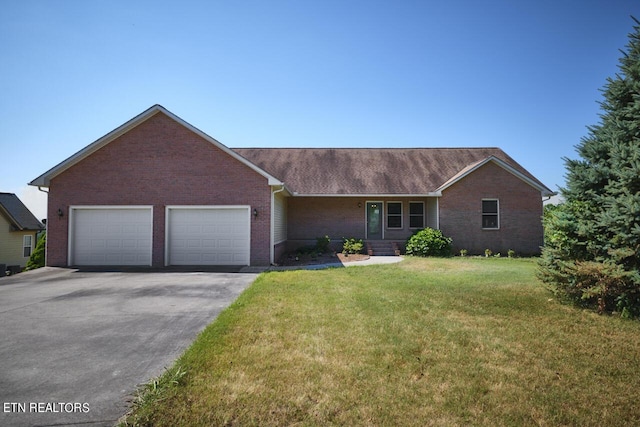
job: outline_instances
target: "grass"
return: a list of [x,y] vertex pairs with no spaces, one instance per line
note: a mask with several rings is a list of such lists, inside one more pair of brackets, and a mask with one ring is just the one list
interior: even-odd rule
[[264,274],[205,330],[168,375],[186,371],[179,381],[172,381],[153,398],[142,399],[126,422],[132,425],[270,426],[381,425],[496,426],[505,425],[574,426],[640,425],[640,323],[584,311],[557,303],[535,278],[534,260],[494,258],[409,259],[399,264],[314,271],[271,272]]

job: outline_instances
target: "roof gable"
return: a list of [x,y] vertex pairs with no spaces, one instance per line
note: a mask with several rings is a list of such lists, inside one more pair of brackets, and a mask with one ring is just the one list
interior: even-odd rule
[[39,221],[36,218],[15,194],[11,193],[0,193],[0,212],[6,216],[12,226],[20,231],[31,230],[40,230],[44,229],[43,224]]
[[501,159],[494,156],[491,156],[478,162],[468,165],[438,188],[438,191],[442,191],[463,179],[484,165],[491,162],[501,167],[533,187],[540,191],[543,196],[551,196],[555,194],[549,189],[528,173],[524,173]]
[[520,165],[500,149],[490,148],[400,148],[394,149],[336,148],[239,148],[234,150],[247,159],[282,180],[295,195],[439,195],[443,189],[472,172],[486,162],[493,161],[541,191],[544,196],[552,192]]
[[268,179],[269,185],[283,185],[278,179],[268,173],[202,131],[186,122],[160,105],[156,104],[150,108],[117,128],[71,156],[40,176],[31,181],[28,185],[37,186],[48,187],[53,178],[131,130],[155,115],[160,113],[165,115],[201,137],[246,166]]

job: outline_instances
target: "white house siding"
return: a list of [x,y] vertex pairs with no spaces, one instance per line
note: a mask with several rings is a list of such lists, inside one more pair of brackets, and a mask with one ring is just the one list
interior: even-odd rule
[[284,196],[282,192],[274,194],[274,244],[278,244],[287,240],[287,197]]
[[438,212],[438,198],[428,198],[426,204],[426,226],[435,229],[439,229]]

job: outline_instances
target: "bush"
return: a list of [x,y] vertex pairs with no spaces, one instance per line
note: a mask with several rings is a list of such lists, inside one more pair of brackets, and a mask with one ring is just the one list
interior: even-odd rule
[[588,213],[586,204],[582,202],[570,201],[546,210],[543,219],[545,234],[545,243],[539,263],[538,276],[558,298],[582,306],[596,309],[599,313],[610,312],[618,312],[622,317],[635,318],[640,317],[640,272],[631,260],[635,258],[636,251],[610,248],[604,255],[599,253],[592,240],[587,240],[577,225],[576,217],[584,216]]
[[416,232],[407,240],[406,247],[406,255],[423,256],[450,256],[452,239],[443,235],[441,231],[430,228],[426,228]]
[[342,254],[358,254],[362,252],[364,247],[363,241],[360,239],[351,238],[349,239],[344,238],[343,245]]
[[599,313],[612,312],[617,312],[624,318],[635,318],[640,317],[640,274],[636,271],[627,271],[621,266],[609,261],[558,261],[553,275],[548,271],[544,271],[539,276],[559,298],[584,306],[596,308]]
[[29,259],[26,265],[25,270],[31,270],[39,268],[44,267],[45,263],[46,234],[47,233],[43,233],[38,240],[36,246]]
[[296,249],[295,252],[296,256],[301,256],[308,255],[314,258],[319,255],[329,253],[331,252],[330,245],[331,239],[327,236],[316,238],[316,244],[312,245],[302,246]]
[[315,248],[317,252],[322,253],[328,253],[329,251],[329,246],[331,241],[329,237],[330,236],[325,235],[324,237],[320,237],[316,238],[316,244]]

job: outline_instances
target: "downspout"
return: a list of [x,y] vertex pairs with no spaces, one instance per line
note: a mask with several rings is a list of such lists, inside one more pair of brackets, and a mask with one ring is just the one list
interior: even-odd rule
[[[47,216],[45,226],[45,231],[47,240],[45,243],[45,266],[48,266],[48,227],[49,223],[48,218],[48,197],[49,191],[45,191],[41,186],[37,186],[38,190],[46,194],[47,194]],[[36,245],[38,239],[36,237]]]
[[275,229],[274,231],[275,225],[275,194],[284,191],[285,185],[283,182],[279,190],[272,191],[271,198],[270,233],[270,263],[272,266],[275,262],[274,258],[275,256]]

